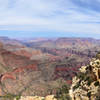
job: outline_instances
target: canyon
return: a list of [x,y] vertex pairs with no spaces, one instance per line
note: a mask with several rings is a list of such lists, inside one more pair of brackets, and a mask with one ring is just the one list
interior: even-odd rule
[[6,37],[0,37],[0,96],[4,96],[9,94],[12,95],[31,96],[40,96],[55,95],[58,88],[62,87],[65,83],[66,84],[71,87],[73,77],[76,76],[79,71],[80,67],[89,64],[90,60],[95,57],[97,52],[99,52],[100,48],[100,40],[89,38],[66,38],[46,39],[32,39],[25,41],[18,40],[16,39],[11,39]]

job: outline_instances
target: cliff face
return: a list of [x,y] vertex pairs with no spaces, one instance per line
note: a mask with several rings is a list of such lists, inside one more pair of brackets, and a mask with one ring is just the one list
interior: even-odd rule
[[80,71],[77,76],[73,78],[72,85],[70,91],[70,95],[72,98],[72,100],[100,100],[100,59],[96,58],[95,58],[93,59],[92,59],[89,65],[85,66],[83,66],[79,69]]

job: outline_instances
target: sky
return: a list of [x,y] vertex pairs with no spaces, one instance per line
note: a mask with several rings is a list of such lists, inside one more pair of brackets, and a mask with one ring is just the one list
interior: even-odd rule
[[100,38],[100,0],[0,0],[0,36],[8,36],[13,38],[32,37],[87,37]]

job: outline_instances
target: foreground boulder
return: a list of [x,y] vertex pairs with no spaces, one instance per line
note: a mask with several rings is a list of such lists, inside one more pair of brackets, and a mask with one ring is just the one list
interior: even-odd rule
[[[54,95],[49,95],[45,97],[35,96],[20,96],[22,97],[18,100],[58,100],[54,98]],[[15,98],[15,100],[16,100],[16,99]]]
[[89,65],[81,67],[80,70],[80,72],[76,75],[77,76],[73,78],[72,85],[70,91],[70,95],[72,98],[72,100],[100,100],[100,60],[99,58],[95,58],[93,59],[92,59]]

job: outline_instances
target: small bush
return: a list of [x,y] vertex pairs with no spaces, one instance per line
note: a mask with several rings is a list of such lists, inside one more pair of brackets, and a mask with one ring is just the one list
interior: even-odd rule
[[97,81],[93,84],[96,86],[100,85],[99,84],[99,81]]
[[57,89],[56,96],[54,97],[58,99],[56,100],[70,100],[70,97],[68,93],[69,93],[69,89],[67,85],[63,85],[62,87]]
[[91,96],[91,92],[88,92],[87,95],[90,99]]

